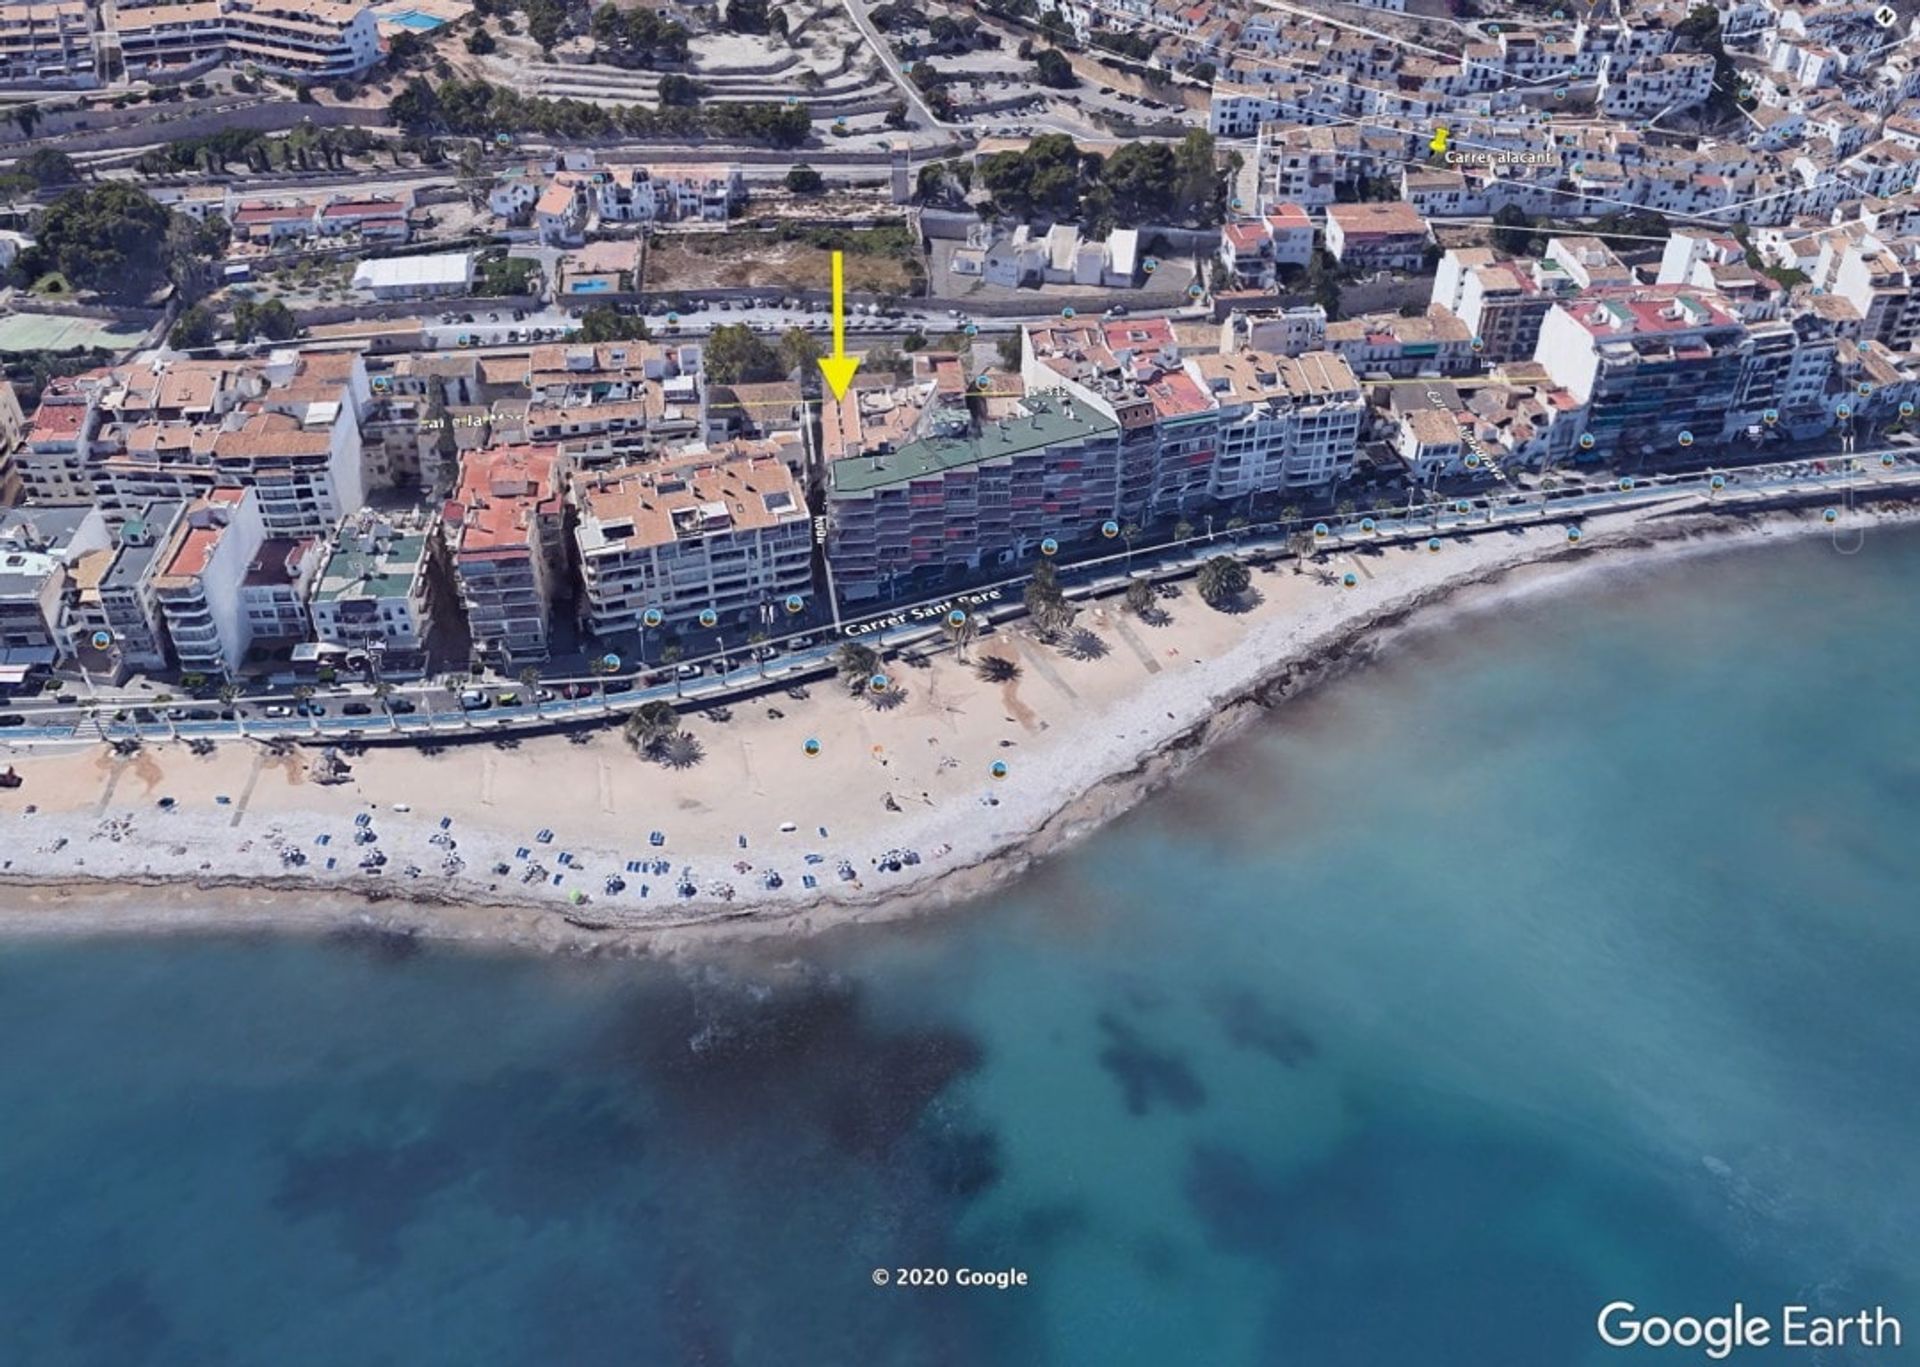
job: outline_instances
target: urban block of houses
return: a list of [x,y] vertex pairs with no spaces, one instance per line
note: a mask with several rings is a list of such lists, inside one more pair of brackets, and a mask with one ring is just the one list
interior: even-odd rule
[[1037,237],[1026,223],[1007,230],[996,224],[981,224],[970,230],[967,246],[954,250],[949,267],[954,274],[979,278],[987,284],[1010,288],[1065,284],[1127,288],[1139,285],[1144,274],[1139,229],[1115,229],[1105,240],[1085,238],[1076,224],[1056,224]]
[[1384,270],[1410,272],[1423,270],[1432,237],[1428,222],[1411,205],[1395,201],[1328,205],[1325,210],[1325,239],[1328,253],[1343,266],[1353,270]]
[[726,222],[748,196],[743,172],[737,165],[685,164],[598,166],[591,152],[574,152],[555,162],[529,164],[504,173],[488,193],[489,210],[509,225],[530,221],[542,242],[565,245],[580,243],[588,231],[615,224],[674,222]]
[[1237,288],[1271,291],[1282,268],[1305,268],[1310,262],[1317,232],[1303,206],[1280,202],[1258,217],[1233,218],[1223,225],[1219,260]]

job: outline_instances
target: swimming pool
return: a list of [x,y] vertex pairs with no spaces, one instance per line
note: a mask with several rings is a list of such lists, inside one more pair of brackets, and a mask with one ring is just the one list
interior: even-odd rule
[[606,279],[588,278],[572,282],[569,287],[569,292],[576,293],[597,293],[609,291],[610,285]]
[[430,31],[443,25],[444,20],[414,11],[407,11],[400,13],[386,15],[387,19],[404,27],[419,31]]

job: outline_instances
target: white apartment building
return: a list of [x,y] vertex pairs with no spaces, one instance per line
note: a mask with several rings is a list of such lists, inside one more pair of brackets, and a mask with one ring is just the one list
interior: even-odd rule
[[349,517],[325,546],[313,579],[308,605],[315,641],[373,657],[381,674],[417,672],[432,623],[428,569],[432,530],[425,525],[401,526],[366,509]]
[[236,676],[253,641],[245,597],[246,584],[265,539],[257,498],[249,490],[223,487],[191,503],[162,552],[152,585],[180,670],[222,679]]
[[[186,513],[185,503],[157,500],[120,525],[102,567],[78,585],[69,611],[69,652],[95,659],[105,656],[106,667],[116,678],[125,671],[162,669],[170,663],[155,582],[162,559]],[[104,653],[92,647],[96,633],[104,633],[110,644]]]
[[1615,119],[1648,120],[1669,112],[1677,112],[1703,103],[1711,94],[1715,64],[1712,56],[1702,53],[1668,53],[1627,63],[1612,58],[1603,64],[1599,76],[1599,104],[1602,114]]
[[561,490],[567,461],[551,444],[486,447],[463,454],[458,488],[446,508],[442,534],[448,544],[476,658],[502,668],[544,659],[548,652],[553,592],[566,568],[565,505]]
[[790,594],[807,594],[811,586],[811,524],[804,492],[787,463],[775,458],[757,457],[698,464],[634,467],[607,471],[575,484],[579,516],[576,532],[587,626],[601,636],[640,629],[646,612],[656,608],[673,628],[687,628],[709,609],[725,624],[754,624]]
[[1344,359],[1325,350],[1292,357],[1247,349],[1228,353],[1190,357],[1183,366],[1215,404],[1217,445],[1208,492],[1213,499],[1227,501],[1275,491],[1322,487],[1351,473],[1367,408],[1358,380]]
[[180,73],[221,61],[254,66],[264,71],[308,81],[334,81],[358,76],[379,62],[381,50],[371,6],[327,0],[190,0],[177,4],[122,4],[117,7],[117,39],[130,77],[148,77]]
[[0,85],[31,85],[79,88],[98,85],[92,35],[91,8],[80,0],[46,0],[39,2],[0,5]]

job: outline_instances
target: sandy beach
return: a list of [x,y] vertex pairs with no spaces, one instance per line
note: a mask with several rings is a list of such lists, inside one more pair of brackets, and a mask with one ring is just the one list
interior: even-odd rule
[[[543,948],[594,946],[663,950],[713,936],[804,933],[858,920],[909,914],[975,897],[1122,812],[1270,705],[1375,654],[1399,630],[1511,594],[1567,584],[1593,567],[1771,538],[1844,532],[1913,514],[1895,505],[1849,513],[1837,529],[1812,510],[1729,517],[1686,504],[1589,520],[1577,545],[1561,526],[1540,526],[1425,546],[1335,549],[1301,567],[1286,559],[1255,571],[1246,609],[1229,614],[1203,604],[1190,580],[1163,603],[1165,620],[1141,621],[1112,599],[1084,605],[1076,622],[1098,639],[1076,655],[1037,639],[1021,621],[984,634],[960,657],[945,647],[887,665],[900,693],[887,704],[824,679],[797,697],[779,691],[723,712],[684,714],[704,753],[692,767],[673,769],[637,754],[614,728],[532,739],[449,744],[434,752],[374,745],[351,757],[345,782],[315,782],[312,747],[227,742],[202,755],[174,742],[119,757],[102,744],[7,755],[26,782],[0,796],[0,933],[66,933],[254,926],[405,934]],[[994,655],[1018,666],[1010,682],[988,682],[979,666]]]

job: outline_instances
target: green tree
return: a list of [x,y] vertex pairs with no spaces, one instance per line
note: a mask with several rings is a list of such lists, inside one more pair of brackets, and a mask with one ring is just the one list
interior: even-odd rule
[[1079,86],[1079,80],[1068,58],[1056,49],[1041,49],[1035,56],[1035,66],[1036,78],[1041,85],[1056,89],[1071,89]]
[[42,148],[27,154],[16,161],[12,169],[17,174],[29,177],[36,187],[43,189],[54,186],[70,184],[82,178],[80,170],[67,153],[51,148]]
[[837,674],[850,691],[857,692],[864,690],[874,675],[879,671],[881,659],[877,652],[862,643],[849,641],[838,647],[834,653],[833,660]]
[[1203,601],[1216,608],[1228,607],[1249,589],[1251,582],[1250,570],[1241,562],[1230,555],[1216,555],[1203,564],[1197,577],[1196,585]]
[[770,8],[768,0],[728,0],[725,15],[726,26],[734,32],[760,34],[768,32],[770,25]]
[[111,300],[141,301],[168,281],[170,212],[137,189],[121,183],[109,183],[72,191],[58,198],[43,216],[34,248],[22,253],[23,273],[39,274],[55,269],[77,288],[92,290]]
[[283,301],[276,297],[257,304],[246,299],[236,303],[233,310],[235,338],[243,343],[260,337],[270,341],[283,341],[293,338],[299,331],[298,321]]
[[679,717],[675,708],[667,701],[656,699],[643,704],[629,715],[623,729],[627,742],[641,752],[650,752],[679,730]]
[[658,95],[662,106],[690,107],[699,103],[705,92],[699,82],[678,73],[670,73],[660,77],[657,86]]
[[1323,248],[1315,248],[1310,258],[1307,273],[1307,286],[1313,301],[1324,310],[1329,321],[1338,321],[1341,317],[1341,288],[1336,267]]
[[785,188],[796,195],[811,195],[820,193],[824,188],[824,179],[818,171],[804,163],[798,163],[790,169],[785,178]]
[[176,350],[191,351],[209,348],[217,335],[214,315],[202,305],[196,303],[181,313],[168,335],[168,346]]
[[798,371],[803,381],[816,373],[816,363],[823,353],[821,343],[808,330],[795,326],[783,333],[778,346],[780,362],[788,375]]
[[596,305],[587,309],[581,316],[581,325],[576,335],[579,340],[586,343],[602,343],[631,340],[641,340],[648,337],[649,330],[643,317],[625,314],[610,305]]
[[716,326],[710,333],[704,353],[704,367],[708,377],[714,383],[724,384],[767,381],[779,378],[782,372],[780,355],[745,324]]
[[465,39],[465,46],[468,52],[475,55],[486,55],[496,51],[497,43],[487,28],[483,25],[475,28]]
[[1490,239],[1495,247],[1506,254],[1516,256],[1533,255],[1537,250],[1538,238],[1534,231],[1534,220],[1523,210],[1509,203],[1498,209],[1493,216],[1493,227],[1490,233]]
[[1130,581],[1124,594],[1124,605],[1137,616],[1144,617],[1153,609],[1155,595],[1151,583],[1145,579],[1135,579]]

